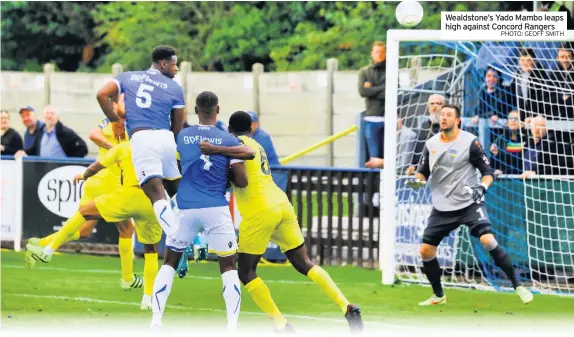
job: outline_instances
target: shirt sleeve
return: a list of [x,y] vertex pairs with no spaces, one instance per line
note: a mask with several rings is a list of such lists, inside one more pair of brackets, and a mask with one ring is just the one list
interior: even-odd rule
[[181,86],[177,85],[176,89],[176,92],[172,108],[175,109],[180,108],[184,108],[185,106],[184,95],[183,90]]
[[118,145],[113,147],[108,151],[105,153],[103,157],[99,160],[100,164],[104,167],[108,167],[114,164],[119,161],[120,152],[122,147]]
[[112,81],[117,85],[118,89],[118,94],[121,94],[122,92],[122,84],[123,74],[121,74],[112,79]]
[[418,168],[418,173],[422,174],[427,180],[429,180],[428,179],[430,175],[429,156],[429,152],[426,146],[425,144],[425,146],[422,154],[422,158]]
[[470,146],[469,155],[469,160],[475,168],[476,167],[480,172],[482,176],[491,175],[494,179],[494,171],[490,164],[488,159],[484,152],[479,140],[476,137],[472,142]]

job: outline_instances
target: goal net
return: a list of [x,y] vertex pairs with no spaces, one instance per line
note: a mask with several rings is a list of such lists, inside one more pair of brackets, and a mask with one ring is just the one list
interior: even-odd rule
[[[406,282],[428,283],[423,271],[419,249],[427,219],[432,208],[429,188],[413,192],[404,182],[419,163],[425,141],[439,131],[438,119],[432,116],[442,98],[461,107],[463,115],[462,128],[477,135],[498,177],[486,195],[485,200],[495,237],[512,258],[521,281],[535,292],[574,295],[574,137],[574,86],[557,61],[557,55],[571,57],[570,45],[559,42],[491,42],[477,41],[451,42],[436,40],[441,31],[389,31],[387,50],[387,86],[385,150],[386,160],[381,182],[382,200],[381,219],[389,219],[381,231],[381,266],[384,284],[391,284],[397,279]],[[443,270],[444,285],[493,290],[511,289],[510,283],[500,269],[493,264],[489,254],[464,225],[441,242],[437,256]]]

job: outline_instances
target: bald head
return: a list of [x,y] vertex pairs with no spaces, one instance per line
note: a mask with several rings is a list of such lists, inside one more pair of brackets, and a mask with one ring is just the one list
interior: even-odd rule
[[431,94],[427,102],[427,105],[428,111],[432,118],[433,114],[434,115],[438,117],[442,108],[446,103],[446,100],[444,96],[439,94]]
[[51,105],[47,105],[44,109],[43,114],[44,112],[44,122],[50,127],[54,126],[59,120],[59,112],[55,107]]
[[533,118],[532,119],[530,125],[532,134],[535,139],[539,139],[544,138],[547,134],[547,123],[545,118],[539,115]]

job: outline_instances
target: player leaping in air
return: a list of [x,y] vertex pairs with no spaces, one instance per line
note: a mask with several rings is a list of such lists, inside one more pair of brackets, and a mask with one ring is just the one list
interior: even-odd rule
[[[133,273],[133,245],[132,238],[135,230],[132,218],[127,220],[116,223],[119,233],[119,237],[118,248],[120,257],[121,271],[120,286],[125,289],[136,288],[141,288],[144,282],[142,277],[138,276]],[[120,168],[116,165],[111,165],[86,181],[84,185],[84,191],[79,203],[80,206],[85,205],[96,198],[98,196],[112,193],[121,187],[121,173]],[[113,147],[128,140],[123,123],[111,123],[107,118],[91,131],[90,138],[99,148],[98,161]],[[98,222],[97,220],[89,220],[69,238],[71,241],[91,236],[92,232]],[[50,244],[57,232],[42,238],[30,238],[28,242],[33,245],[44,247]],[[114,110],[121,119],[125,118],[125,107],[122,93],[118,98],[118,102],[113,102]]]
[[126,117],[126,126],[131,139],[131,144],[134,168],[140,185],[151,202],[159,222],[166,234],[172,235],[177,231],[175,216],[165,192],[163,183],[165,179],[168,192],[172,197],[177,191],[177,181],[180,177],[176,156],[176,146],[174,138],[183,127],[185,115],[184,108],[185,107],[183,89],[173,79],[178,70],[176,53],[173,48],[165,46],[157,46],[152,53],[152,64],[150,69],[141,71],[134,71],[122,73],[99,90],[97,97],[98,102],[101,108],[110,121],[117,122],[119,118],[114,111],[111,102],[121,93],[125,93]]
[[98,196],[93,200],[81,206],[77,212],[68,219],[46,247],[35,246],[31,244],[27,244],[26,262],[29,266],[33,266],[37,260],[47,263],[51,261],[54,253],[62,244],[70,240],[71,235],[78,231],[87,220],[98,220],[103,219],[108,222],[118,222],[133,218],[135,222],[135,229],[139,241],[144,244],[145,263],[144,268],[144,294],[141,305],[141,309],[149,309],[151,305],[151,298],[154,281],[158,270],[157,245],[161,238],[162,230],[156,218],[152,207],[138,183],[133,166],[130,145],[127,141],[111,148],[106,154],[88,167],[84,173],[75,177],[74,182],[93,177],[104,168],[117,165],[121,168],[123,180],[122,186],[111,193]]
[[[241,294],[238,273],[235,266],[237,245],[235,230],[225,195],[228,178],[237,186],[246,187],[248,182],[243,161],[220,155],[205,155],[201,153],[199,145],[202,140],[225,146],[236,146],[241,143],[234,136],[217,128],[216,125],[219,108],[217,96],[211,92],[202,92],[197,96],[195,109],[200,124],[183,129],[177,137],[177,147],[181,162],[183,175],[176,198],[180,213],[179,218],[180,224],[176,233],[166,238],[166,252],[164,263],[159,272],[154,285],[154,295],[152,304],[153,314],[151,327],[159,327],[173,283],[174,275],[183,252],[193,242],[199,231],[203,232],[210,246],[219,257],[220,272],[223,283],[223,297],[226,305],[228,328],[235,330],[240,310]],[[241,146],[245,152],[244,160],[255,157],[255,152],[245,146]]]
[[[309,277],[333,301],[337,304],[346,318],[352,331],[362,331],[363,325],[360,309],[349,302],[325,270],[314,264],[307,256],[304,240],[295,212],[286,195],[273,181],[265,152],[259,144],[248,136],[251,131],[251,117],[246,112],[237,111],[229,118],[229,131],[240,138],[246,145],[255,151],[255,159],[244,162],[249,183],[247,188],[233,184],[233,190],[242,219],[239,229],[238,266],[239,278],[261,310],[273,319],[277,331],[289,331],[293,330],[279,310],[272,298],[269,289],[256,273],[257,266],[270,240],[278,245],[298,272]],[[202,142],[201,147],[204,154],[208,155],[218,153],[234,157],[243,151],[240,147],[217,146],[207,142]]]
[[[422,161],[416,176],[406,184],[415,190],[425,185],[430,176],[430,188],[433,207],[423,234],[423,241],[420,248],[425,273],[432,287],[434,294],[427,300],[418,304],[422,306],[444,304],[448,301],[441,285],[441,269],[436,256],[437,248],[444,237],[463,224],[469,227],[471,235],[478,238],[492,257],[496,266],[502,269],[510,280],[514,289],[524,303],[530,303],[534,297],[518,280],[509,255],[497,242],[492,232],[491,225],[483,199],[484,195],[494,179],[493,171],[479,141],[474,135],[460,129],[461,115],[459,107],[448,104],[442,107],[440,114],[440,122],[441,132],[426,141]],[[479,181],[477,168],[482,177]]]

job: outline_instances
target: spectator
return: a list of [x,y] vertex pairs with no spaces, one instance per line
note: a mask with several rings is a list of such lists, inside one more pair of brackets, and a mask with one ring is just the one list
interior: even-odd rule
[[71,129],[63,125],[59,119],[58,111],[53,106],[49,105],[44,108],[44,120],[46,125],[43,127],[41,137],[37,137],[32,147],[24,151],[18,151],[17,156],[21,156],[25,154],[30,155],[35,155],[43,157],[57,158],[76,157],[84,157],[88,152],[87,146],[84,140]]
[[[403,125],[402,119],[399,117],[397,117],[397,139],[398,143],[397,154],[397,172],[403,172],[410,164],[410,157],[414,149],[417,135],[413,130]],[[384,159],[380,158],[372,158],[364,164],[369,168],[384,168]]]
[[42,130],[45,124],[45,123],[39,120],[35,114],[33,107],[29,106],[25,106],[19,110],[19,114],[22,122],[26,128],[26,130],[24,133],[24,145],[23,149],[26,150],[33,146],[35,142],[36,138],[42,135]]
[[482,118],[490,118],[493,123],[497,123],[499,118],[505,119],[507,116],[509,111],[512,110],[513,104],[511,100],[512,95],[508,93],[506,89],[501,86],[501,79],[502,79],[500,71],[490,67],[485,71],[485,87],[481,89],[479,96],[480,98],[479,108],[477,112],[477,117]]
[[525,171],[521,174],[521,179],[531,178],[538,174],[551,175],[563,175],[574,174],[574,165],[572,155],[572,144],[561,142],[557,142],[553,134],[548,132],[546,119],[541,116],[537,116],[531,119],[531,135],[525,148],[523,154]]
[[527,141],[528,137],[520,120],[520,113],[516,110],[509,113],[507,121],[507,126],[501,135],[491,144],[490,149],[491,158],[490,162],[492,167],[495,171],[495,176],[502,174],[521,174],[523,171],[523,163],[522,159],[523,145]]
[[259,123],[257,114],[253,111],[249,111],[248,113],[252,119],[252,124],[251,137],[260,144],[263,148],[267,156],[268,161],[270,165],[280,165],[280,162],[272,141],[269,134],[259,127]]
[[550,72],[550,81],[552,89],[550,102],[553,110],[551,116],[557,119],[574,119],[574,46],[569,42],[563,42],[558,50],[557,57],[557,65],[556,70]]
[[9,113],[5,110],[0,110],[0,118],[1,144],[0,146],[2,155],[14,155],[18,151],[23,149],[23,141],[21,137],[15,129],[9,127],[10,118]]
[[420,161],[426,140],[430,139],[431,137],[440,132],[440,112],[446,101],[444,95],[434,94],[429,97],[427,104],[427,109],[429,114],[429,118],[425,120],[417,131],[416,144],[411,161],[410,165],[405,172],[406,175],[413,175]]
[[380,42],[375,42],[372,47],[371,56],[373,63],[360,69],[359,74],[358,88],[360,96],[365,98],[366,104],[364,131],[368,153],[370,158],[384,158],[384,112],[385,106],[386,52],[384,43]]
[[546,73],[542,71],[535,60],[534,51],[530,48],[524,48],[520,50],[519,63],[520,67],[518,71],[515,75],[512,87],[516,96],[517,105],[521,116],[521,120],[525,120],[526,123],[529,123],[533,116],[545,113],[545,108],[548,97],[541,84],[546,83],[547,78]]

